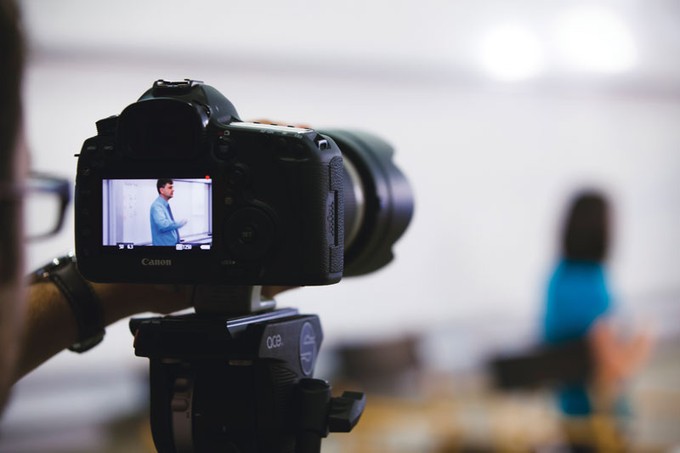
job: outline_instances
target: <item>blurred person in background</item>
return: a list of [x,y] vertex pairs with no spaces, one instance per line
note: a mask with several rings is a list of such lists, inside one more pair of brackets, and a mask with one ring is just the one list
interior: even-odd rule
[[622,395],[626,381],[641,365],[650,353],[651,337],[649,332],[628,333],[624,336],[617,333],[611,319],[614,308],[605,266],[611,234],[611,215],[608,200],[602,193],[595,191],[585,191],[576,195],[568,208],[562,233],[560,257],[548,284],[543,325],[544,341],[549,344],[557,345],[575,341],[586,341],[591,352],[593,375],[586,381],[564,384],[558,389],[557,394],[560,409],[564,416],[566,436],[575,451],[593,451],[592,446],[598,444],[599,433],[593,431],[593,416],[599,414],[609,417],[626,415],[626,404]]

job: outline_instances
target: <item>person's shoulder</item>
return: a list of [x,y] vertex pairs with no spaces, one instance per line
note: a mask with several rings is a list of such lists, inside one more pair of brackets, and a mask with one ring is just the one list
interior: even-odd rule
[[562,258],[558,263],[552,277],[552,281],[565,282],[569,282],[569,284],[591,284],[596,281],[601,281],[604,277],[604,267],[602,263],[594,261],[576,260],[566,258]]
[[576,271],[602,273],[604,268],[603,263],[597,261],[585,260],[577,260],[573,259],[563,258],[560,262],[558,266],[563,269],[576,270]]

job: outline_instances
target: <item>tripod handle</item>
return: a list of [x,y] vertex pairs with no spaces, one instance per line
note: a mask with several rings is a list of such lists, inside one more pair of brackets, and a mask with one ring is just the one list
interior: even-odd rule
[[365,394],[358,392],[344,392],[341,397],[331,397],[331,388],[327,381],[319,379],[305,378],[298,382],[297,404],[298,420],[298,432],[296,446],[296,453],[319,453],[321,446],[321,439],[327,437],[330,432],[350,432],[358,422],[364,409],[366,401]]
[[341,397],[336,397],[331,399],[330,412],[328,419],[328,427],[330,432],[350,432],[358,422],[364,410],[366,403],[366,395],[360,392],[344,391]]

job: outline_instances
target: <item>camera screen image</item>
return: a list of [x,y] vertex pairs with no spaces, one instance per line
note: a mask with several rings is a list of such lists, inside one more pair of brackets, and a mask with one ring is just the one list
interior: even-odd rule
[[212,245],[212,179],[208,176],[203,178],[147,179],[102,179],[102,244],[105,248],[124,251],[138,249],[144,247],[164,247],[179,250],[210,250]]

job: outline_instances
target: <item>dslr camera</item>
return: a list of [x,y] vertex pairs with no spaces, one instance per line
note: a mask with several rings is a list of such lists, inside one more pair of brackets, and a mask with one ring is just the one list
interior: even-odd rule
[[[391,245],[407,227],[412,211],[412,199],[406,180],[392,162],[392,148],[379,138],[364,132],[342,130],[316,131],[312,129],[241,121],[232,103],[214,88],[193,80],[174,82],[158,80],[140,99],[123,110],[121,114],[97,121],[97,135],[85,141],[78,159],[75,196],[76,248],[80,270],[87,279],[99,282],[157,283],[240,285],[323,285],[338,282],[344,274],[355,275],[375,270],[392,260]],[[170,183],[173,193],[160,193]]]
[[232,103],[213,87],[193,80],[174,82],[160,80],[118,115],[97,121],[97,135],[86,140],[78,157],[75,197],[76,247],[79,271],[90,281],[103,282],[194,284],[195,313],[130,320],[136,355],[150,358],[151,431],[158,452],[317,453],[328,432],[349,432],[358,421],[365,404],[365,395],[354,391],[332,398],[329,383],[312,377],[323,334],[318,316],[301,314],[294,308],[274,309],[274,302],[259,300],[261,285],[303,286],[332,284],[344,276],[365,274],[383,266],[392,260],[392,245],[405,232],[413,212],[413,199],[406,179],[392,161],[393,150],[384,140],[366,132],[336,129],[322,130],[241,121]]

